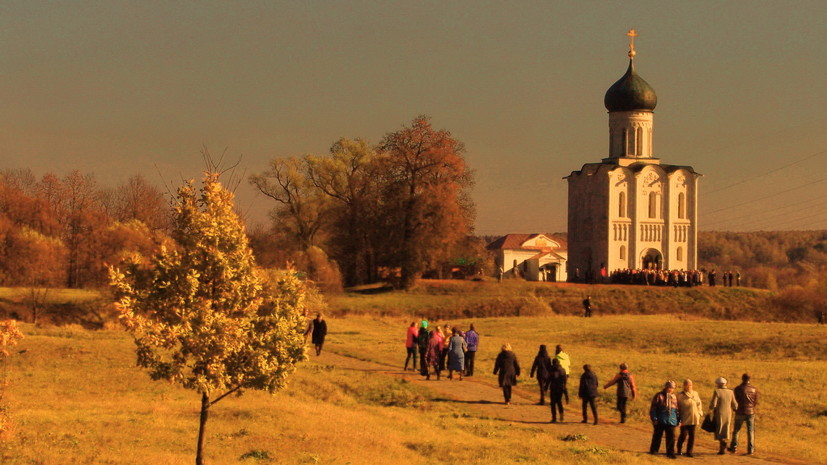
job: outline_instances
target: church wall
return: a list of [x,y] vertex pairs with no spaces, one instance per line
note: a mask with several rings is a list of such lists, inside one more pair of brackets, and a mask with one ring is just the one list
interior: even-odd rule
[[635,218],[634,197],[632,186],[633,174],[628,168],[618,167],[609,172],[609,205],[608,256],[606,267],[609,272],[630,267],[630,242],[634,234],[632,217]]
[[664,266],[667,261],[668,249],[664,246],[668,240],[668,236],[664,226],[668,205],[668,200],[665,201],[666,191],[666,177],[662,168],[657,165],[648,165],[640,170],[635,177],[634,213],[635,217],[634,238],[632,244],[631,264],[633,268],[644,268],[644,255],[660,256],[660,266]]
[[608,172],[611,167],[601,164],[587,164],[579,171],[568,177],[569,186],[568,259],[567,271],[569,280],[577,280],[577,269],[579,269],[580,280],[584,280],[590,273],[595,279],[599,276],[600,266],[608,263],[608,237],[606,233],[608,229],[609,199]]

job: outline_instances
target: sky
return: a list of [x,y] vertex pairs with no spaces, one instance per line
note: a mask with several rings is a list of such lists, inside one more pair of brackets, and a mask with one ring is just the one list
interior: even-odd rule
[[[36,173],[93,172],[101,185],[114,186],[139,173],[158,185],[179,185],[182,179],[198,178],[204,167],[200,153],[204,149],[238,163],[243,176],[263,172],[272,158],[325,153],[339,137],[361,137],[375,143],[422,113],[430,116],[435,127],[448,130],[466,146],[466,160],[475,173],[476,233],[488,235],[566,231],[567,193],[565,175],[608,156],[608,116],[602,102],[606,89],[626,72],[629,28],[637,29],[635,68],[659,95],[654,118],[654,153],[663,163],[692,166],[700,174],[699,229],[738,231],[827,229],[827,2],[815,1],[494,1],[198,1],[0,1],[0,168],[30,168]],[[266,224],[272,203],[243,182],[237,189],[237,203],[250,223]]]

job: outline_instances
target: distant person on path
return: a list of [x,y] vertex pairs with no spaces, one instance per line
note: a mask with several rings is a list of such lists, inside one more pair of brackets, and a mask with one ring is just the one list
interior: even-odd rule
[[321,313],[318,313],[315,319],[311,321],[305,333],[305,339],[309,333],[311,336],[311,341],[314,345],[317,357],[319,356],[322,350],[327,331],[326,321],[324,321]]
[[477,351],[479,342],[479,336],[475,329],[474,324],[470,324],[470,329],[463,335],[467,346],[467,351],[465,354],[465,364],[466,376],[473,376],[475,355]]
[[498,375],[498,382],[503,391],[505,405],[510,405],[512,390],[512,386],[517,385],[517,378],[520,374],[520,368],[516,357],[509,343],[505,343],[502,348],[496,359],[493,374]]
[[734,429],[729,450],[734,453],[738,448],[739,435],[742,425],[746,422],[747,430],[747,455],[753,454],[755,449],[754,444],[754,425],[755,407],[757,406],[759,394],[757,388],[750,383],[751,376],[747,373],[742,374],[742,383],[734,389],[734,397],[738,405],[736,411]]
[[453,380],[453,372],[457,370],[459,377],[462,381],[465,363],[464,359],[467,346],[466,342],[461,337],[457,328],[453,328],[448,348],[447,367],[449,373],[448,378]]
[[823,311],[822,310],[819,314],[818,319],[818,323],[822,325],[825,324],[825,312]]
[[694,443],[695,433],[697,425],[701,424],[703,416],[702,404],[698,392],[693,390],[693,383],[689,378],[683,381],[683,390],[677,394],[678,409],[680,418],[680,433],[677,443],[677,455],[681,455],[682,447],[685,441],[688,438],[685,456],[689,457],[693,457]]
[[549,380],[551,368],[551,360],[547,351],[546,345],[540,345],[538,353],[535,358],[530,371],[530,377],[533,378],[536,372],[540,393],[540,399],[538,405],[545,405],[545,393],[549,387]]
[[[557,359],[562,367],[565,371],[566,375],[566,380],[567,382],[570,374],[571,361],[569,356],[563,349],[562,345],[558,344],[555,349],[555,359]],[[569,394],[566,386],[564,391],[564,395],[566,400],[566,404],[570,403],[569,402]]]
[[713,418],[716,429],[714,433],[715,439],[719,441],[719,449],[718,454],[723,455],[726,449],[727,443],[731,439],[730,432],[733,413],[738,407],[733,391],[727,388],[727,381],[725,377],[720,377],[715,380],[716,386],[709,407],[709,411],[714,414]]
[[504,271],[502,266],[499,266],[497,270],[497,273],[498,283],[501,283],[503,279]]
[[430,334],[428,328],[429,324],[427,320],[422,320],[421,322],[417,340],[420,358],[420,374],[423,376],[428,376],[428,367],[426,359],[430,338]]
[[433,367],[438,381],[440,380],[441,368],[440,364],[443,348],[443,338],[441,329],[438,325],[436,329],[431,332],[426,357],[426,379],[430,380],[430,367]]
[[560,422],[564,422],[564,410],[562,400],[564,394],[567,390],[567,376],[558,359],[554,358],[551,362],[551,370],[549,374],[549,389],[552,418],[551,423],[557,423],[557,412],[559,411],[559,418]]
[[713,288],[716,284],[716,273],[715,269],[712,269],[708,274],[708,278],[709,286]]
[[407,370],[410,361],[412,364],[412,371],[416,371],[417,359],[417,339],[419,330],[418,329],[415,322],[412,321],[406,332],[406,343],[405,343],[407,354],[403,370]]
[[592,310],[591,309],[591,300],[590,296],[588,296],[583,300],[582,304],[584,309],[584,317],[588,318],[591,317]]
[[741,275],[739,271],[736,271],[735,275],[736,281],[736,286],[739,287],[741,286]]
[[620,423],[625,423],[627,414],[626,405],[629,398],[635,399],[637,395],[637,390],[634,378],[629,371],[628,366],[625,362],[619,365],[620,372],[609,382],[603,388],[607,389],[613,385],[617,384],[617,409],[620,414]]
[[592,370],[590,365],[587,364],[583,366],[584,373],[581,375],[578,395],[582,400],[582,414],[583,418],[582,423],[588,423],[587,406],[590,406],[594,420],[593,424],[598,425],[598,415],[596,405],[596,398],[598,395],[598,380],[596,375]]
[[664,389],[654,396],[651,404],[649,413],[654,429],[649,454],[657,454],[660,447],[661,440],[665,432],[666,449],[667,457],[671,459],[676,458],[675,451],[676,428],[679,424],[678,407],[677,398],[674,393],[676,387],[676,383],[670,380],[665,383]]

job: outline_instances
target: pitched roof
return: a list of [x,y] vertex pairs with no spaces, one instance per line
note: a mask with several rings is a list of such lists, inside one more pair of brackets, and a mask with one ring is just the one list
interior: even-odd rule
[[565,250],[566,245],[565,242],[559,238],[546,234],[536,234],[507,234],[488,244],[487,249],[490,250],[513,249],[536,250],[543,250],[550,249],[550,247],[534,247],[530,246],[526,247],[523,246],[524,243],[539,236],[543,236],[561,245],[558,249]]

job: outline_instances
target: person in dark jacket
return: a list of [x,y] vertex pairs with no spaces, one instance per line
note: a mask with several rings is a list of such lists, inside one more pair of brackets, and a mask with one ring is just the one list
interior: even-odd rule
[[557,412],[559,411],[559,418],[560,422],[564,422],[564,413],[562,401],[563,395],[567,390],[566,386],[568,377],[564,369],[561,365],[559,360],[555,358],[552,361],[551,369],[549,375],[549,383],[550,399],[552,418],[551,423],[557,423]]
[[650,418],[653,424],[654,428],[649,454],[657,454],[660,447],[661,440],[665,432],[666,440],[666,447],[667,457],[672,459],[676,458],[675,451],[676,434],[676,429],[679,424],[678,405],[677,398],[674,392],[676,387],[676,383],[670,380],[665,383],[664,389],[654,396],[650,408]]
[[545,401],[545,393],[549,387],[549,377],[551,369],[551,362],[546,345],[540,345],[538,353],[531,368],[530,377],[533,378],[536,372],[540,393],[540,398],[539,405],[544,405]]
[[422,376],[428,376],[429,370],[427,365],[426,356],[428,351],[430,338],[428,327],[429,324],[427,320],[422,320],[417,338],[417,343],[420,359],[420,372]]
[[326,323],[323,319],[321,313],[319,313],[314,320],[312,320],[305,334],[305,338],[309,333],[311,336],[311,340],[314,345],[317,357],[319,356],[322,350],[327,331],[327,327]]
[[509,343],[505,343],[502,348],[496,359],[493,374],[498,375],[498,382],[503,391],[505,405],[510,405],[512,386],[517,385],[517,378],[520,374],[520,368],[516,357]]
[[617,384],[617,409],[620,413],[620,423],[625,423],[626,417],[627,416],[626,405],[629,398],[635,399],[637,395],[637,391],[634,378],[630,373],[626,363],[621,363],[619,367],[620,371],[611,381],[604,386],[604,389],[607,389],[613,385]]
[[584,373],[581,375],[578,395],[582,400],[582,412],[583,418],[582,423],[588,423],[587,410],[587,406],[591,407],[594,420],[594,425],[598,425],[598,415],[595,401],[598,394],[598,380],[596,375],[592,370],[590,365],[588,364],[583,366]]
[[732,438],[729,449],[730,452],[736,452],[738,444],[740,430],[745,422],[747,426],[747,455],[754,454],[754,425],[755,407],[757,406],[759,394],[757,388],[750,383],[751,376],[747,373],[742,374],[742,383],[733,390],[736,401],[738,405],[735,414],[735,420]]

